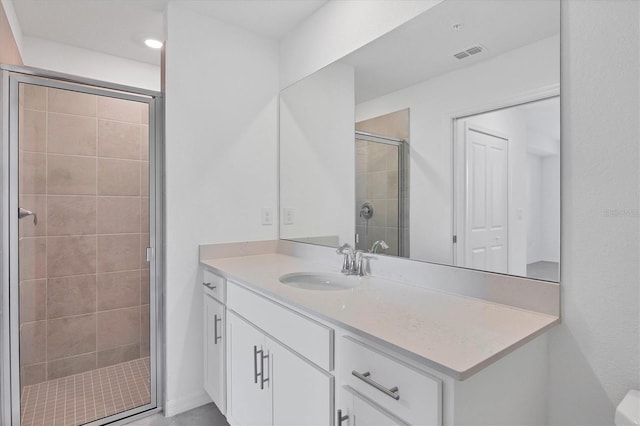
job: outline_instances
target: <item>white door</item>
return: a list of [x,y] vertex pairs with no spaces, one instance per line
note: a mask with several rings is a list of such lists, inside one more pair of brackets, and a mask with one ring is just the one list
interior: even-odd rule
[[300,426],[331,425],[333,414],[333,377],[269,338],[267,342],[272,365],[270,381],[272,386],[273,400],[273,424],[279,426]]
[[226,414],[225,391],[226,383],[224,358],[225,354],[224,345],[225,340],[223,336],[225,332],[224,321],[224,314],[225,310],[222,304],[209,295],[204,294],[204,337],[205,349],[204,372],[205,390],[222,413]]
[[270,374],[264,335],[244,320],[232,312],[228,312],[227,319],[228,371],[228,402],[227,413],[230,423],[245,426],[272,425],[271,394],[271,385],[268,379]]
[[465,129],[466,189],[465,266],[471,268],[504,273],[508,272],[508,139],[468,124]]

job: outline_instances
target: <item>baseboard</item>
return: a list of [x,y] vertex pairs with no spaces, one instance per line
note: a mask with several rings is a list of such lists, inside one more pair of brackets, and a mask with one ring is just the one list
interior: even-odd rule
[[171,417],[176,415],[212,402],[212,401],[205,391],[203,391],[172,400],[167,400],[165,404],[164,411],[165,417]]

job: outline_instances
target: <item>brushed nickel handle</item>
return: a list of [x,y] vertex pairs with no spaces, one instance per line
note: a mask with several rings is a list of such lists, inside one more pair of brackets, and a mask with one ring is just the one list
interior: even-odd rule
[[370,376],[371,375],[369,371],[362,373],[360,373],[353,369],[352,375],[356,377],[390,397],[396,400],[400,399],[398,392],[399,391],[398,387],[387,388],[371,379]]
[[212,284],[213,283],[207,282],[203,282],[203,285],[208,288],[212,290],[214,290],[218,287],[217,286]]
[[216,314],[214,314],[214,344],[218,345],[216,344],[219,344],[217,342],[223,337],[220,335],[218,335],[218,323],[222,321],[222,319]]
[[258,378],[261,373],[258,373],[257,364],[257,357],[259,352],[262,352],[262,350],[258,351],[257,347],[258,346],[254,345],[254,384],[257,384],[258,382]]
[[342,416],[342,410],[338,408],[337,413],[338,426],[342,426],[343,422],[344,421],[348,420],[349,416],[347,415]]
[[264,384],[269,381],[269,377],[265,378],[264,373],[264,360],[269,358],[269,354],[267,353],[265,354],[263,350],[260,350],[261,360],[260,364],[261,366],[261,370],[260,375],[261,379],[260,388],[262,391],[264,388]]
[[33,225],[37,225],[38,222],[36,213],[35,213],[31,211],[20,207],[19,210],[19,219],[22,219],[29,216],[33,216]]

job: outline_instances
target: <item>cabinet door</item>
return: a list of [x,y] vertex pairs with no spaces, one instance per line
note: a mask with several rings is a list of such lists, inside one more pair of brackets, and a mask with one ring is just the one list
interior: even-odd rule
[[396,426],[407,425],[407,423],[400,421],[385,413],[383,409],[374,405],[355,395],[353,397],[353,413],[354,419],[353,426]]
[[228,400],[227,415],[231,423],[244,426],[265,425],[272,425],[271,394],[271,384],[269,379],[262,384],[261,372],[266,380],[270,376],[268,355],[263,334],[243,319],[232,312],[228,312],[227,318],[228,376]]
[[334,381],[333,377],[275,341],[268,339],[267,344],[270,351],[271,365],[270,378],[273,395],[273,424],[279,426],[321,426],[333,425],[333,407]]
[[340,413],[344,419],[338,426],[405,426],[409,425],[369,400],[355,392],[349,387],[345,385],[342,389],[339,405]]
[[205,390],[213,401],[223,414],[226,412],[225,391],[226,384],[225,369],[225,340],[223,336],[225,332],[224,319],[225,307],[220,303],[210,296],[205,294],[204,301],[204,374]]

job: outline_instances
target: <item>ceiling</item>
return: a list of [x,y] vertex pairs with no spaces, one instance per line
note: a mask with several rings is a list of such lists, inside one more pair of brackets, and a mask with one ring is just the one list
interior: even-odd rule
[[[356,75],[356,103],[360,103],[458,69],[467,67],[525,45],[559,34],[560,26],[560,0],[446,0],[391,32],[350,54],[341,61],[354,66]],[[477,45],[483,46],[486,50],[481,53],[459,60],[452,55]],[[458,31],[452,27],[456,24],[462,25]]]
[[[147,48],[143,43],[144,38],[155,38],[164,40],[163,15],[168,0],[13,0],[14,7],[23,32],[23,36],[40,38],[156,65],[160,64],[160,52]],[[328,1],[325,0],[172,0],[198,13],[229,23],[270,38],[278,40]]]

